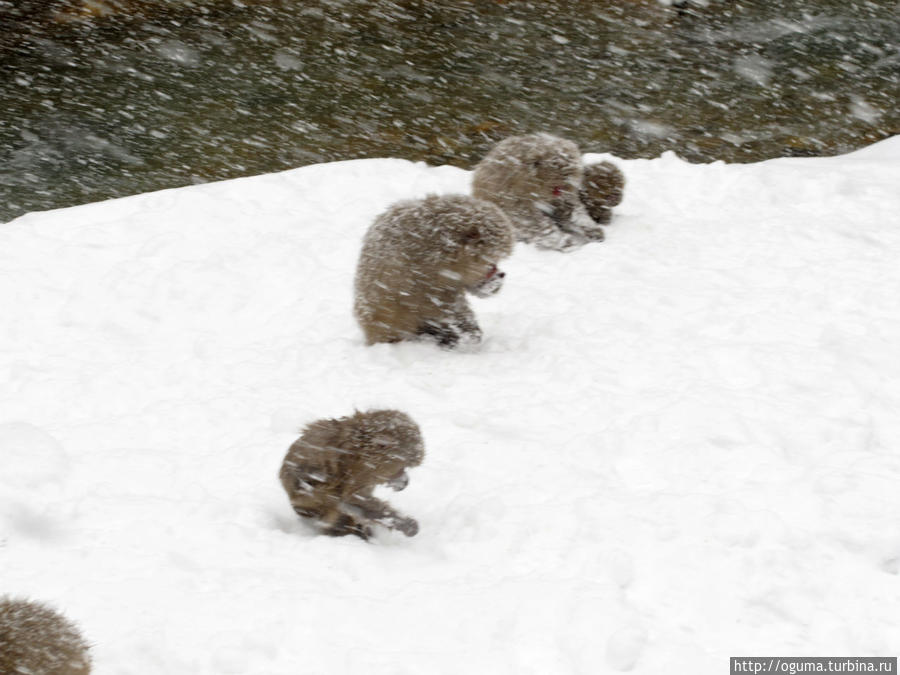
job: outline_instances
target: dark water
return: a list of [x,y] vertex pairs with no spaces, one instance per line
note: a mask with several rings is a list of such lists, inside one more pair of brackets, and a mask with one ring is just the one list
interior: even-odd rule
[[900,132],[900,2],[893,0],[710,1],[709,6],[667,7],[656,0],[508,1],[208,0],[0,0],[0,222],[28,212],[186,184],[273,171],[310,163],[360,157],[389,156],[471,167],[496,140],[511,134],[544,130],[573,138],[586,150],[649,157],[669,149],[692,161],[750,161],[777,156],[838,154]]

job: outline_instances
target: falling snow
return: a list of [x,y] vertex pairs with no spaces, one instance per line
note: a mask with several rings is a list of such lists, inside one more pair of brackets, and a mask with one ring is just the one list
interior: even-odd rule
[[[504,266],[508,276],[501,294],[474,302],[485,337],[479,347],[456,353],[417,343],[365,346],[351,310],[354,269],[363,235],[377,214],[397,200],[468,191],[470,172],[391,159],[321,164],[280,173],[161,192],[19,218],[0,228],[0,374],[0,457],[0,535],[3,591],[46,600],[78,622],[91,646],[97,673],[136,674],[456,673],[662,673],[689,663],[692,674],[719,675],[738,654],[888,656],[900,652],[899,492],[900,322],[900,136],[843,157],[690,165],[671,152],[650,160],[614,159],[628,179],[605,240],[565,254],[519,244]],[[293,514],[276,477],[286,450],[307,422],[382,406],[404,410],[420,424],[427,457],[392,503],[419,521],[417,537],[379,531],[372,542],[317,536]]]

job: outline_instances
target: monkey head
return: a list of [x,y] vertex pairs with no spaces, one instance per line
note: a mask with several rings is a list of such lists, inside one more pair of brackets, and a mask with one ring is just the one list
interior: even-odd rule
[[402,490],[408,485],[409,479],[406,470],[421,464],[424,457],[424,444],[419,427],[407,414],[397,410],[375,410],[364,413],[357,413],[355,417],[359,436],[359,446],[365,456],[364,461],[373,468],[373,483],[385,485],[396,491]]
[[608,223],[611,218],[611,208],[621,203],[623,197],[625,180],[622,171],[610,162],[605,161],[588,165],[584,169],[584,173],[579,197],[593,220],[602,224]]
[[[499,261],[510,254],[513,246],[513,236],[511,227],[492,227],[489,222],[486,226],[473,226],[466,234],[466,240],[461,250],[462,267],[465,271],[463,275],[464,283],[467,291],[478,297],[488,297],[499,292],[505,279],[505,273],[498,268]],[[491,205],[495,216],[506,222],[506,217],[498,208]]]
[[[487,297],[499,292],[506,274],[497,267],[500,260],[510,255],[514,245],[513,230],[508,218],[499,207],[487,201],[464,197],[453,211],[447,213],[443,223],[444,230],[453,241],[451,245],[452,250],[439,274],[446,279],[457,281],[463,289],[479,297]],[[444,200],[454,199],[445,196]]]
[[0,596],[0,673],[29,673],[50,675],[62,673],[66,675],[89,675],[91,668],[90,648],[76,625],[59,612],[40,602]]
[[525,145],[524,168],[529,174],[532,191],[539,201],[548,203],[563,202],[570,204],[577,204],[578,190],[582,181],[582,168],[578,146],[573,142],[544,134],[538,134],[526,139],[534,139]]
[[401,469],[397,474],[385,483],[385,485],[395,491],[403,491],[408,485],[409,481],[409,477],[405,469]]
[[529,196],[537,203],[551,203],[559,200],[577,203],[582,177],[582,169],[580,151],[574,142],[543,133],[511,137],[500,142],[485,158],[485,165],[496,165],[505,176],[504,182],[511,192],[519,196]]
[[574,142],[547,134],[509,137],[496,145],[475,167],[472,180],[472,192],[476,198],[488,200],[500,206],[511,220],[516,238],[543,248],[563,251],[574,249],[590,241],[602,241],[603,232],[590,217],[581,201],[580,195],[583,179],[583,169],[579,148]]

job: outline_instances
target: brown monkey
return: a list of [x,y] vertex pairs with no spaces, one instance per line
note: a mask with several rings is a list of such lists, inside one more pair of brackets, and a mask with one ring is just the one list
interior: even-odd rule
[[91,661],[88,651],[88,646],[73,623],[57,612],[41,603],[19,599],[1,598],[0,603],[0,673],[13,675],[17,674],[64,675],[89,675],[91,667]]
[[322,419],[309,424],[288,451],[281,468],[279,477],[295,512],[302,517],[312,519],[322,533],[334,536],[353,534],[367,540],[372,534],[371,526],[378,524],[413,537],[418,531],[418,523],[413,518],[401,515],[385,502],[372,496],[373,488],[381,483],[399,492],[408,485],[407,468],[420,465],[424,456],[424,446],[418,425],[404,412],[387,409],[362,412],[337,419]]
[[535,134],[507,138],[495,146],[476,166],[473,176],[473,196],[496,203],[509,217],[519,240],[532,243],[541,248],[560,250],[569,250],[591,241],[601,241],[604,237],[602,229],[591,220],[579,198],[579,192],[582,182],[582,165],[580,152],[576,143],[547,134]]
[[624,174],[614,163],[603,161],[585,166],[582,184],[579,194],[580,198],[588,213],[595,222],[605,225],[610,222],[612,214],[612,208],[622,202],[625,182]]
[[498,261],[511,253],[514,244],[511,226],[506,216],[494,204],[462,195],[432,196],[423,199],[398,202],[377,218],[365,235],[356,273],[354,313],[364,332],[367,344],[431,337],[444,347],[453,347],[461,340],[478,343],[482,333],[465,296],[467,292],[482,297],[498,293],[506,275],[497,268]]

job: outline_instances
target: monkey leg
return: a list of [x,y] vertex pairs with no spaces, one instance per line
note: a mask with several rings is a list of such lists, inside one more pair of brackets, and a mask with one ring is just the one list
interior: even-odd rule
[[322,515],[322,510],[320,502],[312,493],[298,491],[290,496],[290,502],[293,509],[298,516],[306,518],[318,519]]
[[368,526],[354,519],[350,516],[342,513],[335,523],[329,527],[322,529],[323,534],[330,536],[338,536],[355,535],[366,541],[372,536],[372,529]]
[[[565,252],[571,251],[584,245],[587,240],[583,235],[578,235],[563,231],[556,228],[546,230],[541,236],[536,237],[531,240],[536,247],[541,249]],[[597,240],[603,240],[601,235]]]
[[461,296],[454,305],[451,322],[456,326],[461,338],[470,343],[477,343],[481,341],[482,336],[482,332],[477,322],[473,311],[466,300],[465,296]]
[[293,509],[298,516],[306,518],[318,518],[319,512],[315,509],[296,505],[292,505]]
[[302,518],[311,520],[322,533],[331,536],[343,536],[349,534],[354,534],[366,540],[371,535],[371,530],[352,516],[341,511],[339,500],[322,490],[310,489],[308,484],[303,483],[307,490],[300,487],[291,497],[291,505],[295,513]]
[[460,338],[460,334],[452,325],[432,320],[425,320],[417,331],[417,335],[434,338],[439,345],[446,348],[452,348],[456,346]]
[[338,509],[333,509],[324,514],[318,520],[320,531],[324,534],[330,536],[339,536],[354,535],[359,537],[364,540],[368,540],[372,534],[372,529],[364,522],[352,513],[348,513]]
[[348,506],[347,511],[359,513],[365,521],[380,525],[390,529],[398,530],[407,536],[414,536],[418,531],[418,524],[416,520],[410,517],[402,515],[387,503],[374,497],[358,496],[352,500]]
[[418,336],[433,337],[440,346],[450,349],[454,348],[460,341],[476,344],[481,341],[482,333],[476,321],[474,313],[466,300],[464,292],[460,292],[459,296],[451,303],[442,307],[437,317],[425,319],[416,331]]

